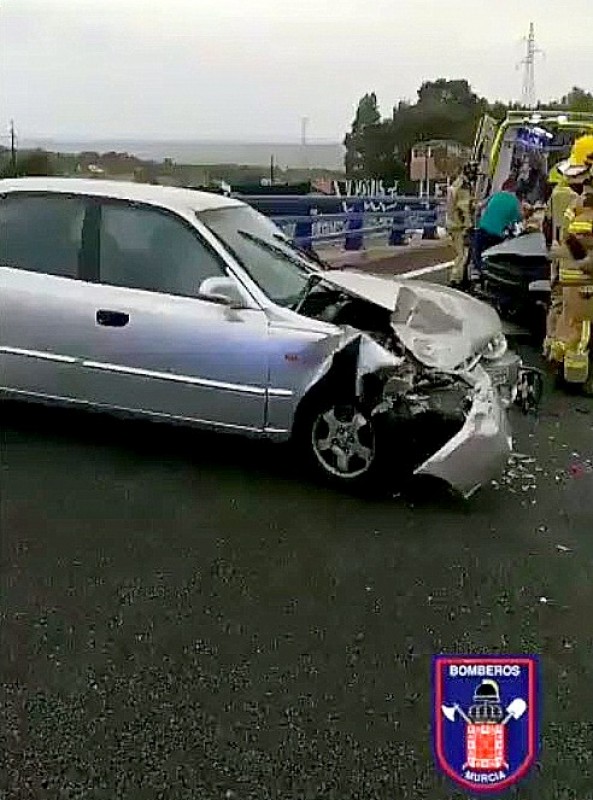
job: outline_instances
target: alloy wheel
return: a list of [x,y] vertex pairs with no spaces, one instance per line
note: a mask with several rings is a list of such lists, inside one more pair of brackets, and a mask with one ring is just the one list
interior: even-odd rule
[[320,414],[315,420],[312,430],[312,444],[315,455],[324,470],[337,477],[344,479],[354,479],[363,475],[371,468],[375,455],[375,435],[372,423],[359,411],[351,407],[341,408],[334,407]]

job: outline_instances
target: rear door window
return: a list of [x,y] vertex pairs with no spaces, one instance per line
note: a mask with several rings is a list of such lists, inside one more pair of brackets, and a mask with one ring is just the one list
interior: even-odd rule
[[85,198],[55,195],[9,195],[0,201],[0,265],[40,273],[71,278],[79,278],[82,254],[83,228],[86,210]]

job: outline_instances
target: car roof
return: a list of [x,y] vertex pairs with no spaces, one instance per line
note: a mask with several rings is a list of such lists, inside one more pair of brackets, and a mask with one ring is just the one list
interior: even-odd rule
[[185,212],[189,211],[200,212],[209,210],[244,206],[241,201],[213,193],[174,187],[111,180],[66,178],[31,177],[0,180],[0,194],[11,192],[40,192],[88,195],[154,205],[172,210]]

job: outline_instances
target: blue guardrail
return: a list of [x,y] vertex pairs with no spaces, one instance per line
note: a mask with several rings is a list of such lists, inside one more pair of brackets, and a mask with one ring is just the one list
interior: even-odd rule
[[303,249],[312,249],[317,245],[343,242],[344,250],[361,250],[368,239],[381,237],[394,247],[406,244],[407,233],[412,230],[422,230],[423,239],[437,239],[437,227],[443,224],[443,208],[441,200],[412,197],[344,197],[317,195],[278,196],[268,195],[236,195],[237,199],[241,199],[272,219]]

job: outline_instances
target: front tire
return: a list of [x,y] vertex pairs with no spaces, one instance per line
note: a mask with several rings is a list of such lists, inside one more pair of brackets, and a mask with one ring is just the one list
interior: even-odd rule
[[363,413],[352,406],[333,406],[318,412],[313,418],[310,432],[312,453],[323,473],[341,481],[352,482],[362,478],[371,470],[376,457],[376,435],[372,420],[367,418]]
[[372,417],[356,405],[339,403],[334,400],[318,398],[316,402],[304,410],[294,432],[294,443],[299,451],[306,468],[324,482],[341,488],[384,490],[388,475],[384,467],[385,463],[384,454],[388,440],[381,425],[379,416]]

